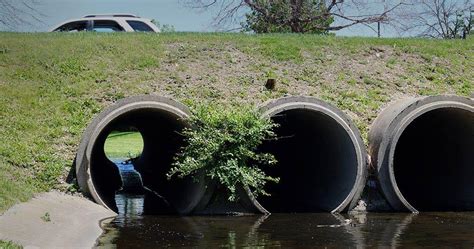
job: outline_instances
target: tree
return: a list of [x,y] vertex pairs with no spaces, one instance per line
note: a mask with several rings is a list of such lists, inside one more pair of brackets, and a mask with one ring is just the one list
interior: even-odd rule
[[157,26],[163,34],[164,33],[176,32],[175,27],[173,25],[167,24],[162,24],[158,21],[154,19],[152,19],[151,22]]
[[399,19],[397,27],[403,32],[408,32],[415,33],[419,36],[425,37],[449,39],[458,38],[466,38],[471,31],[474,23],[473,15],[474,13],[474,0],[468,0],[463,1],[455,0],[418,0],[411,3],[405,8],[400,9]]
[[234,23],[240,19],[243,13],[246,18],[243,27],[258,32],[298,32],[296,33],[337,31],[358,24],[369,25],[375,23],[381,23],[389,22],[391,18],[389,14],[405,3],[395,1],[382,11],[371,10],[366,7],[371,4],[366,0],[183,0],[191,7],[206,10],[213,8],[217,8],[217,13],[214,19],[215,24],[219,26],[225,25],[229,23]]
[[38,22],[42,22],[40,18],[43,16],[36,8],[38,3],[36,0],[0,0],[0,27],[3,26],[10,29],[14,28],[19,25],[24,24],[28,24],[33,25],[32,21]]
[[242,24],[246,31],[253,31],[257,33],[287,32],[300,33],[327,33],[327,29],[334,20],[334,18],[330,16],[326,18],[321,18],[310,20],[311,17],[318,16],[325,12],[326,8],[324,1],[312,0],[292,0],[289,5],[287,0],[276,0],[274,1],[262,1],[262,5],[267,11],[263,12],[252,10],[246,14],[246,21]]

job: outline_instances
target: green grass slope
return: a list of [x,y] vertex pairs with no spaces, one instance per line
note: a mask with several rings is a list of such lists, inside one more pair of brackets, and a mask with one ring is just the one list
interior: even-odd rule
[[[70,169],[81,134],[95,114],[118,99],[136,94],[156,94],[172,97],[191,106],[197,102],[215,101],[223,104],[244,102],[258,105],[267,100],[287,95],[309,95],[325,100],[340,108],[352,118],[366,138],[368,126],[388,102],[407,96],[446,94],[470,95],[474,88],[474,39],[459,40],[345,38],[308,35],[268,35],[179,33],[175,34],[100,34],[88,33],[66,34],[51,33],[33,34],[0,33],[0,187],[0,213],[16,202],[29,198],[34,193],[52,188],[65,189],[64,177]],[[263,87],[267,78],[277,78],[277,90],[269,91]]]

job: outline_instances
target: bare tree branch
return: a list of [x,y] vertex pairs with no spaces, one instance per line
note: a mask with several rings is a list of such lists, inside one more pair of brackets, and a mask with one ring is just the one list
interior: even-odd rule
[[[334,30],[338,30],[358,24],[368,24],[380,22],[386,23],[391,20],[389,14],[403,5],[405,5],[405,1],[401,0],[391,1],[390,7],[378,13],[363,13],[363,10],[367,10],[368,0],[321,0],[320,3],[324,4],[325,8],[317,15],[309,17],[302,17],[298,14],[302,10],[298,9],[302,2],[301,0],[278,0],[289,6],[292,12],[292,18],[284,21],[287,23],[277,23],[283,21],[278,16],[273,16],[268,10],[268,6],[276,2],[276,0],[184,0],[190,7],[208,10],[210,8],[217,8],[217,14],[213,20],[217,26],[230,22],[235,21],[244,10],[251,10],[257,12],[266,18],[265,19],[277,25],[281,25],[286,24],[293,27],[298,33],[298,27],[300,28],[301,24],[305,24],[310,23],[316,20],[326,20],[333,17],[338,19],[337,24],[326,26],[314,26],[311,28],[329,31]],[[313,4],[317,6],[317,1]],[[300,31],[304,32],[304,30],[300,29]],[[353,13],[355,11],[358,13]]]
[[397,28],[405,32],[410,32],[418,34],[418,36],[447,39],[458,38],[465,38],[472,28],[472,13],[474,10],[474,0],[465,0],[464,2],[459,0],[413,0],[410,8],[401,8],[398,16],[400,20],[397,24],[398,24]]
[[21,1],[13,0],[0,0],[0,24],[9,29],[13,29],[20,25],[25,24],[34,26],[40,23],[44,23],[40,18],[45,17],[45,15],[39,12],[35,7],[40,3],[36,0],[19,0]]

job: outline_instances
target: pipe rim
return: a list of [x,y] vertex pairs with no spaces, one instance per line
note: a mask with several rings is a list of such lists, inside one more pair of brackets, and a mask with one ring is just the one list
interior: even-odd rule
[[[313,97],[303,96],[289,96],[270,101],[265,103],[259,108],[264,118],[270,118],[279,113],[290,110],[301,109],[306,109],[322,113],[330,117],[338,123],[346,131],[350,138],[354,147],[355,152],[357,156],[357,175],[351,190],[341,203],[330,212],[333,213],[342,212],[355,206],[361,195],[364,188],[367,175],[367,156],[364,143],[358,129],[349,118],[348,116],[339,109],[328,103]],[[264,209],[264,208],[249,191],[250,197],[255,206]]]
[[[394,192],[404,206],[410,211],[414,213],[420,213],[413,205],[412,206],[403,195],[399,188],[395,177],[394,166],[394,162],[395,150],[398,142],[405,130],[414,120],[431,111],[441,109],[459,109],[469,111],[474,113],[474,106],[465,103],[461,97],[455,96],[430,96],[415,102],[415,103],[405,109],[393,122],[398,124],[394,128],[392,138],[389,145],[388,158],[388,170],[390,182]],[[443,98],[447,98],[450,100],[440,100]],[[401,122],[395,122],[398,118]],[[411,109],[413,105],[416,108]]]
[[[152,109],[169,112],[180,119],[185,120],[189,118],[190,112],[188,108],[182,104],[170,98],[151,95],[145,95],[141,96],[135,96],[121,99],[98,114],[89,124],[83,134],[79,147],[75,163],[76,165],[76,175],[80,186],[83,191],[90,196],[99,204],[111,210],[114,210],[104,202],[97,192],[93,182],[90,165],[91,160],[90,160],[93,147],[96,140],[104,128],[114,120],[127,112],[143,109]],[[80,173],[85,173],[84,175]]]

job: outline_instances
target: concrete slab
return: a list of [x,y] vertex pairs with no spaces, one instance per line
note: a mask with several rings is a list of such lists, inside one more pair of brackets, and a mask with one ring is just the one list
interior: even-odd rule
[[102,230],[99,224],[101,220],[116,216],[115,213],[84,198],[76,197],[57,192],[50,192],[40,194],[28,202],[16,205],[5,212],[0,218],[0,240],[12,241],[27,248],[90,248],[94,246],[98,237],[102,234]]

